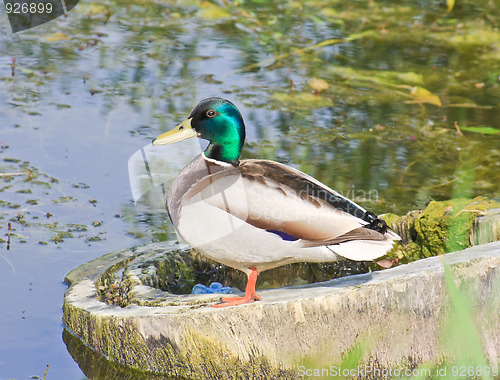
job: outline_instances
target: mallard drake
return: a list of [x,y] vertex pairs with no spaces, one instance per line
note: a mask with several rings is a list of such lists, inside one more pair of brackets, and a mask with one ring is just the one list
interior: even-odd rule
[[239,160],[245,137],[245,127],[243,119],[237,107],[229,101],[218,97],[213,97],[203,100],[194,108],[189,116],[174,129],[161,135],[152,141],[154,145],[169,144],[193,137],[209,140],[209,146],[182,170],[170,186],[167,195],[167,207],[170,219],[180,236],[197,251],[216,261],[247,273],[248,280],[244,297],[224,298],[215,307],[231,306],[261,300],[255,291],[256,278],[259,272],[294,262],[332,262],[344,258],[360,261],[371,260],[383,256],[400,237],[389,229],[383,220],[310,176],[294,168],[274,161],[253,159]]

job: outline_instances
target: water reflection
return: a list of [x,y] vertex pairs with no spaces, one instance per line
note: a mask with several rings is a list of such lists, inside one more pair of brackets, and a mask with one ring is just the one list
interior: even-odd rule
[[156,374],[131,369],[125,366],[118,364],[106,359],[103,355],[95,351],[85,344],[77,337],[64,328],[62,338],[70,354],[88,379],[97,380],[119,379],[124,380],[180,380],[180,378],[172,377],[167,377],[164,375],[154,375]]

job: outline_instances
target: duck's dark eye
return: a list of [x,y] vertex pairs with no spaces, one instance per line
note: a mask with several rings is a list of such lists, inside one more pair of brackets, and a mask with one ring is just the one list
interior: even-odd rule
[[206,113],[207,116],[211,118],[216,116],[217,114],[217,112],[215,110],[211,109],[212,110],[208,110]]

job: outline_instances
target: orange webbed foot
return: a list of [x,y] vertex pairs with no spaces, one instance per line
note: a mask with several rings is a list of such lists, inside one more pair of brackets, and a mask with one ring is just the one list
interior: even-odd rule
[[211,306],[218,308],[223,307],[234,306],[243,304],[247,303],[251,303],[257,300],[261,300],[261,297],[255,294],[253,296],[249,297],[244,296],[244,297],[222,298],[222,303]]
[[261,297],[257,295],[255,291],[255,287],[256,281],[258,274],[257,270],[255,268],[251,268],[251,272],[248,276],[248,280],[244,297],[240,297],[222,298],[222,303],[211,306],[214,307],[219,308],[221,307],[234,306],[261,300]]
[[260,301],[261,299],[261,297],[256,294],[253,294],[253,300],[252,297],[247,298],[246,296],[242,297],[225,297],[220,300],[223,302],[228,302],[236,300],[241,300],[245,299],[249,301],[248,302],[256,301]]

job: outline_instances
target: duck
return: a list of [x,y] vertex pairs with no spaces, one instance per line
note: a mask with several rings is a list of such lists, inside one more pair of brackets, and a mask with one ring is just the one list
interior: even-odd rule
[[296,262],[332,262],[344,259],[360,261],[370,261],[385,255],[401,237],[390,230],[384,220],[309,175],[283,163],[261,159],[239,159],[245,139],[245,125],[241,113],[231,101],[218,97],[210,97],[199,102],[185,120],[172,130],[162,134],[151,142],[156,146],[169,144],[195,137],[209,141],[208,147],[181,170],[168,189],[166,204],[169,217],[177,232],[193,249],[211,259],[245,273],[248,278],[244,296],[224,298],[212,307],[225,307],[245,304],[261,300],[255,289],[258,274],[263,271]]

